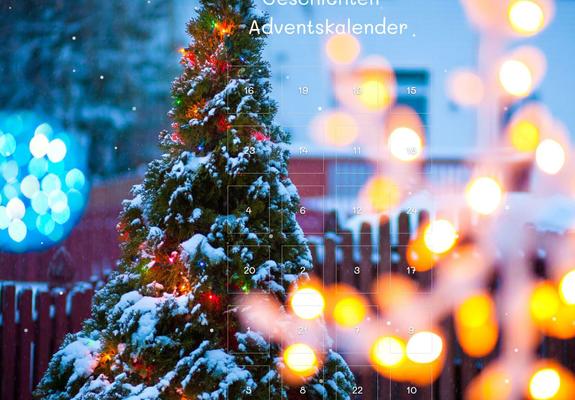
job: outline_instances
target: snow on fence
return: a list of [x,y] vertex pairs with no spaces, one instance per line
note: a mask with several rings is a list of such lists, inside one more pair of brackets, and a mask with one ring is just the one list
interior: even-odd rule
[[[17,287],[10,283],[4,283],[0,292],[0,396],[2,400],[31,399],[31,391],[38,382],[47,366],[50,357],[57,349],[66,333],[79,330],[82,322],[89,314],[94,287],[89,285],[70,290],[54,289],[49,292],[36,288]],[[428,219],[427,213],[421,212],[416,219],[402,212],[392,224],[383,218],[379,221],[376,232],[365,222],[357,233],[336,228],[337,233],[327,233],[319,240],[313,240],[311,246],[315,267],[315,272],[325,284],[342,283],[353,285],[362,293],[371,293],[377,273],[392,272],[408,274],[405,252],[408,242],[416,227]],[[434,384],[426,387],[419,387],[404,383],[394,383],[379,375],[368,365],[351,365],[357,377],[358,382],[356,399],[370,400],[395,399],[403,400],[428,399],[454,400],[462,398],[464,389],[472,378],[477,375],[494,355],[484,359],[474,359],[465,355],[458,346],[451,321],[447,320],[444,325],[447,343],[448,358],[443,373]],[[575,341],[563,341],[546,338],[539,349],[542,355],[556,358],[571,369],[575,369]],[[423,288],[430,288],[433,284],[433,270],[409,275],[420,283]],[[538,258],[534,260],[534,270],[543,275],[545,270],[544,252],[539,252]],[[541,238],[541,243],[549,243],[553,237]],[[357,266],[362,273],[353,273]],[[398,237],[391,238],[392,233]]]

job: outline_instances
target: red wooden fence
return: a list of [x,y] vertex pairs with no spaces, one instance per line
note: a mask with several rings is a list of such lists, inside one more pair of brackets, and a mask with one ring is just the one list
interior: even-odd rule
[[[32,389],[38,382],[46,368],[50,357],[57,349],[66,333],[80,330],[82,320],[89,315],[93,289],[75,290],[53,290],[49,292],[22,289],[17,292],[13,285],[4,284],[0,293],[1,315],[0,338],[0,392],[2,400],[30,399]],[[398,217],[396,242],[391,240],[392,235],[389,222],[384,219],[379,222],[377,239],[373,237],[370,225],[364,224],[355,243],[351,232],[339,229],[337,235],[327,233],[320,242],[311,246],[316,272],[323,280],[324,284],[345,283],[353,285],[361,292],[367,293],[372,291],[372,286],[377,274],[391,271],[407,274],[405,249],[415,225],[421,224],[428,216],[421,212],[415,222],[413,217],[403,213]],[[366,400],[393,399],[406,400],[422,399],[459,400],[466,385],[486,364],[486,359],[473,359],[465,355],[457,345],[451,321],[443,322],[447,341],[448,361],[441,376],[434,384],[427,387],[417,387],[403,383],[394,383],[380,376],[369,366],[352,365],[363,393],[354,398]],[[541,349],[542,354],[556,357],[571,369],[575,369],[575,341],[564,341],[545,339]],[[432,286],[434,270],[410,275],[425,287]],[[360,268],[360,275],[352,272],[356,266]],[[408,394],[408,389],[417,390],[415,394]],[[373,257],[374,253],[379,256],[375,264]]]
[[39,381],[47,366],[51,355],[58,349],[66,333],[78,331],[83,320],[89,315],[90,311],[93,289],[75,290],[70,291],[56,290],[49,292],[34,291],[28,287],[17,292],[12,284],[4,284],[1,289],[0,297],[1,309],[0,344],[0,399],[5,400],[17,399],[22,400],[31,399],[32,390]]

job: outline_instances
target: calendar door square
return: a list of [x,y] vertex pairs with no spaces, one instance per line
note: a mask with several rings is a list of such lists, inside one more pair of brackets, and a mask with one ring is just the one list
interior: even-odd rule
[[238,116],[253,114],[269,115],[272,111],[271,107],[264,102],[260,101],[267,97],[267,93],[262,85],[256,85],[255,82],[261,80],[262,73],[266,66],[262,65],[234,65],[229,67],[228,72],[228,82],[235,84],[234,90],[226,90],[224,94],[225,98],[227,113]]
[[235,400],[239,398],[244,399],[271,399],[271,382],[264,378],[269,375],[271,369],[270,366],[250,365],[238,366],[238,367],[252,374],[252,379],[256,385],[252,385],[246,384],[238,389],[235,385],[228,386],[226,394],[226,400]]
[[[227,253],[228,257],[227,268],[227,289],[229,294],[244,294],[252,289],[255,279],[264,281],[269,281],[270,277],[269,270],[269,262],[271,259],[271,247],[267,245],[249,245],[238,244],[227,246]],[[269,293],[269,287],[260,288],[259,289],[264,292]]]
[[[241,235],[245,234],[243,226],[247,225],[251,227],[250,233],[261,235],[271,234],[270,223],[271,216],[270,211],[271,198],[269,191],[262,196],[254,191],[254,185],[250,186],[244,185],[228,185],[227,190],[227,203],[228,233]],[[238,223],[238,219],[244,219],[244,224]]]
[[[228,159],[226,169],[229,174],[236,175],[257,175],[259,176],[269,174],[270,158],[271,152],[265,138],[267,132],[266,129],[260,126],[253,126],[236,126],[227,130],[227,144],[226,151]],[[248,142],[240,140],[240,137],[248,138]]]
[[[250,323],[250,316],[249,312],[243,312],[243,305],[240,304],[236,305],[228,305],[226,316],[227,316],[227,333],[226,348],[228,353],[236,355],[270,355],[269,347],[265,350],[262,351],[254,349],[245,349],[241,346],[239,346],[237,335],[238,329],[241,329],[242,333],[249,341],[251,337],[255,343],[261,338],[267,343],[271,343],[271,325],[268,326],[269,329],[261,330],[261,328],[256,329],[252,328],[252,323]],[[238,318],[242,321],[241,326],[236,326],[236,321]],[[253,322],[254,327],[257,322]],[[241,312],[241,315],[236,314]]]
[[315,115],[326,108],[324,102],[326,94],[330,92],[329,81],[325,76],[325,69],[321,66],[302,66],[287,66],[282,68],[281,77],[281,92],[282,102],[294,105],[279,111],[286,117],[298,115]]

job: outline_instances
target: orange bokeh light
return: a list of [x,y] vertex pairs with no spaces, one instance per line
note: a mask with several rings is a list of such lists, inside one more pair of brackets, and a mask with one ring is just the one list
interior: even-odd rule
[[446,359],[445,340],[443,336],[436,328],[432,330],[418,332],[411,336],[408,341],[406,347],[406,362],[404,368],[404,372],[406,380],[418,385],[429,385],[438,378],[442,371]]
[[403,105],[399,105],[393,107],[390,109],[386,119],[384,129],[388,143],[390,135],[398,129],[409,129],[419,136],[422,148],[424,144],[424,128],[420,116],[413,108]]
[[552,12],[551,2],[547,0],[512,0],[509,6],[507,16],[510,28],[516,33],[522,36],[532,36],[543,30],[551,18]]
[[423,141],[419,134],[411,128],[405,127],[398,127],[393,130],[388,137],[388,148],[391,154],[398,160],[408,162],[416,160],[421,156],[423,149]]
[[495,305],[490,295],[486,293],[481,293],[468,297],[457,309],[455,315],[456,320],[459,321],[459,325],[462,327],[471,329],[480,327],[490,322],[495,320]]
[[495,212],[501,204],[503,197],[503,190],[498,180],[489,176],[481,176],[473,179],[467,186],[465,192],[465,196],[467,203],[472,210],[483,215],[489,215]]
[[309,133],[317,143],[326,146],[343,147],[348,146],[356,141],[359,135],[359,127],[356,118],[349,113],[341,110],[333,110],[335,111],[324,112],[319,114],[313,119],[309,125]]
[[486,293],[479,293],[469,297],[461,304],[457,308],[454,315],[456,332],[460,344],[465,353],[473,357],[483,357],[492,352],[496,345],[498,339],[499,331],[496,316],[495,305],[492,298]]
[[416,271],[421,272],[427,271],[433,268],[438,261],[439,257],[428,249],[423,239],[423,235],[418,235],[418,236],[410,240],[406,252],[406,258],[410,267],[416,268]]
[[559,287],[560,294],[562,301],[566,304],[571,305],[575,305],[575,270],[571,270],[563,276],[560,282]]
[[445,219],[438,219],[428,224],[423,233],[423,239],[426,246],[430,251],[436,254],[444,254],[451,250],[455,245],[458,239],[458,233],[454,225],[449,221]]
[[361,45],[355,36],[348,34],[338,34],[330,37],[327,42],[325,47],[326,53],[331,62],[338,64],[349,64],[354,62],[357,58],[361,50]]
[[341,326],[347,328],[355,327],[356,326],[363,322],[367,314],[367,309],[365,303],[365,301],[358,296],[348,296],[342,298],[335,303],[333,311],[333,318],[336,323]]
[[544,281],[537,284],[532,293],[530,301],[530,310],[532,319],[537,327],[545,334],[549,336],[561,339],[570,339],[575,337],[575,305],[566,304],[562,301],[557,287],[552,282]]
[[542,136],[553,128],[553,120],[550,114],[545,107],[537,103],[529,103],[514,113],[512,119],[506,129],[506,135],[508,143],[518,152],[527,153],[534,153],[540,142]]
[[510,142],[515,149],[521,152],[534,152],[539,142],[540,135],[538,127],[532,122],[523,120],[525,121],[518,121],[511,124],[509,130]]
[[290,297],[290,306],[293,312],[300,318],[309,320],[318,318],[322,316],[325,306],[325,300],[321,291],[313,287],[304,287],[294,291]]
[[318,371],[319,361],[315,351],[308,345],[304,343],[296,343],[290,345],[284,349],[282,357],[284,363],[287,368],[287,372],[290,379],[291,380],[298,377],[301,378],[306,378],[312,376]]
[[389,63],[384,58],[378,57],[370,57],[361,63],[361,65],[352,70],[336,71],[335,76],[335,95],[341,103],[357,111],[364,112],[380,112],[384,111],[394,103],[396,98],[396,80],[394,72]]
[[400,381],[405,379],[404,373],[405,375],[404,367],[406,362],[405,349],[405,343],[401,338],[393,336],[382,336],[375,341],[371,347],[370,352],[370,360],[371,364],[376,371],[382,375],[392,379]]
[[422,386],[431,384],[441,373],[445,360],[445,353],[444,349],[445,343],[443,336],[436,330],[417,332],[406,341],[396,336],[382,336],[373,343],[370,350],[370,362],[373,368],[380,374],[396,381],[409,382]]
[[487,366],[467,387],[465,399],[470,400],[508,400],[510,397],[512,388],[511,381],[511,374],[504,369],[503,365],[499,363],[495,363]]
[[566,153],[564,148],[560,142],[552,139],[546,139],[541,141],[537,147],[535,154],[536,165],[545,173],[551,175],[555,175],[564,167],[566,160]]
[[452,101],[461,106],[468,107],[479,105],[483,100],[485,93],[484,83],[477,73],[467,70],[456,70],[449,76],[447,89],[449,97]]
[[523,46],[516,49],[505,57],[499,64],[498,73],[499,82],[504,92],[513,97],[519,98],[523,98],[531,94],[538,86],[544,77],[547,66],[545,55],[539,49],[529,46]]
[[375,285],[377,301],[383,312],[392,309],[400,305],[405,304],[411,300],[418,292],[419,288],[416,282],[404,275],[396,273],[390,273],[386,274],[382,274]]
[[400,189],[396,182],[390,178],[385,176],[374,176],[368,181],[362,189],[360,195],[361,204],[366,206],[369,212],[381,213],[386,212],[398,206],[401,199],[401,194]]
[[532,369],[531,375],[525,389],[525,397],[531,400],[572,400],[575,387],[575,378],[572,372],[554,360],[544,359],[536,362]]
[[327,289],[325,297],[326,301],[326,306],[325,315],[330,318],[339,327],[347,329],[356,327],[366,320],[369,314],[367,303],[364,297],[359,294],[356,289],[348,285],[336,285]]

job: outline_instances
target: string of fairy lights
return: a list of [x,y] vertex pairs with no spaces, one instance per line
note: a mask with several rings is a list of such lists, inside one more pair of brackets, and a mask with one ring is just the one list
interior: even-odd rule
[[[373,322],[378,318],[369,306],[370,299],[344,284],[325,287],[314,281],[298,282],[289,296],[289,314],[283,315],[279,310],[248,298],[250,327],[270,333],[272,340],[284,343],[283,360],[288,374],[299,384],[319,372],[325,348],[317,344],[315,328],[308,321],[325,320],[334,328],[344,344],[357,350],[378,373],[396,381],[426,385],[435,380],[444,368],[447,342],[437,323],[447,314],[453,314],[456,337],[462,350],[471,357],[484,357],[492,353],[500,340],[503,348],[500,358],[489,365],[466,389],[466,399],[502,399],[526,397],[533,399],[570,399],[575,391],[575,375],[555,360],[535,358],[540,335],[563,339],[575,338],[575,271],[572,258],[566,256],[552,264],[549,278],[536,280],[521,270],[521,258],[512,258],[503,268],[504,287],[496,297],[488,288],[488,279],[492,274],[495,249],[490,235],[502,216],[507,194],[508,171],[487,158],[478,162],[475,173],[461,190],[466,208],[480,219],[482,227],[459,226],[454,219],[441,214],[424,225],[409,242],[406,254],[409,265],[419,272],[437,268],[438,286],[424,300],[418,296],[418,284],[408,277],[393,273],[381,276],[374,288],[374,297],[384,322],[383,327]],[[408,107],[396,105],[396,80],[389,63],[380,57],[357,63],[362,46],[355,37],[343,33],[327,40],[325,51],[332,64],[336,97],[343,108],[322,113],[311,124],[311,134],[320,143],[343,148],[371,134],[358,124],[355,112],[364,118],[385,116],[385,146],[372,146],[374,153],[365,152],[365,156],[387,160],[360,192],[360,199],[372,213],[385,213],[399,206],[406,195],[401,183],[404,176],[412,176],[425,157],[426,145],[423,125],[417,113]],[[498,54],[487,53],[490,62],[477,70],[462,69],[453,72],[447,81],[447,92],[451,100],[462,107],[476,107],[480,114],[490,102],[510,103],[528,98],[543,80],[546,68],[545,54],[535,47],[524,45],[507,52],[502,45]],[[503,136],[490,143],[494,148],[503,149],[509,154],[527,159],[537,173],[560,185],[569,185],[568,167],[573,160],[567,129],[540,103],[529,101],[517,110],[502,129]],[[467,15],[486,41],[494,37],[504,43],[539,34],[554,17],[554,2],[550,0],[521,0],[497,1],[461,0]],[[292,335],[274,327],[285,326],[286,321],[296,326],[306,325],[305,337]],[[353,340],[360,329],[363,333],[362,340]],[[470,235],[479,243],[465,241]],[[573,243],[566,241],[563,245],[568,248]],[[508,317],[512,310],[518,317]]]

